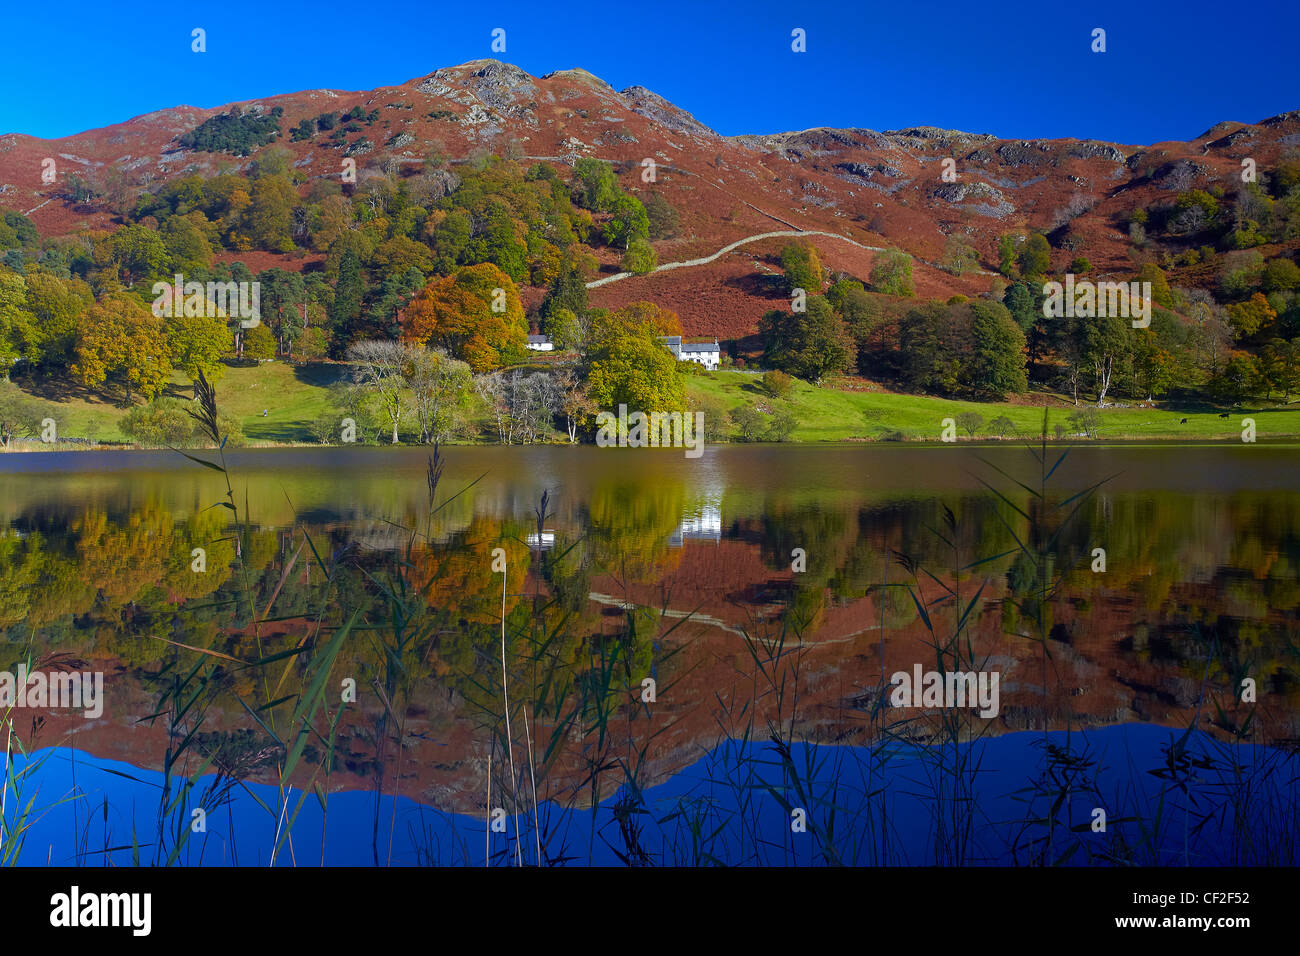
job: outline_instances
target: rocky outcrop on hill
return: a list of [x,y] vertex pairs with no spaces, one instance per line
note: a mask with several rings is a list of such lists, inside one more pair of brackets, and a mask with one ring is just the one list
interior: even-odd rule
[[684,133],[706,139],[721,139],[717,133],[700,122],[689,113],[642,86],[633,86],[620,91],[619,95],[630,110],[673,132]]

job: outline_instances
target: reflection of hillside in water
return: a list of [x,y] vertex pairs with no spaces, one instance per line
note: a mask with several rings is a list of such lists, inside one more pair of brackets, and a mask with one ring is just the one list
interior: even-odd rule
[[[789,647],[799,649],[801,692],[792,730],[798,739],[863,744],[879,737],[869,717],[891,672],[935,659],[911,598],[878,587],[904,578],[893,552],[907,553],[936,576],[921,583],[925,600],[957,581],[969,596],[988,579],[969,631],[975,660],[1002,676],[1001,712],[979,734],[1144,722],[1178,728],[1195,722],[1224,737],[1219,714],[1240,714],[1232,688],[1249,675],[1260,688],[1253,729],[1261,743],[1294,741],[1300,707],[1292,651],[1300,588],[1295,577],[1297,508],[1286,496],[1253,493],[1213,496],[1105,494],[1097,498],[1072,534],[1057,544],[1058,567],[1075,568],[1048,614],[1047,658],[1012,604],[1023,573],[1011,557],[952,576],[953,555],[935,537],[943,507],[936,501],[828,502],[824,506],[773,493],[728,511],[726,486],[642,488],[628,481],[605,484],[580,505],[550,517],[540,543],[521,495],[515,519],[498,518],[499,494],[451,516],[410,562],[436,626],[412,685],[403,794],[436,796],[448,806],[473,799],[487,770],[474,688],[491,682],[490,649],[499,638],[501,590],[484,556],[504,545],[513,568],[536,567],[542,552],[569,556],[564,573],[512,579],[506,612],[526,618],[537,595],[563,598],[574,668],[583,670],[581,648],[608,638],[632,612],[648,613],[664,644],[682,648],[660,683],[674,682],[653,708],[659,731],[647,753],[653,779],[664,779],[716,746],[722,733],[714,706],[738,704],[751,692],[753,663],[742,636],[787,630]],[[120,510],[38,508],[15,517],[0,541],[0,622],[15,661],[31,639],[35,658],[58,651],[106,670],[110,705],[102,722],[53,713],[39,735],[46,745],[72,733],[77,747],[142,766],[157,765],[166,735],[135,722],[154,707],[144,676],[187,655],[158,636],[250,661],[257,656],[248,613],[234,600],[236,555],[217,511],[177,515],[154,499]],[[389,521],[365,520],[252,531],[242,555],[254,574],[259,608],[276,593],[276,619],[260,627],[266,653],[292,646],[310,633],[319,606],[336,622],[346,609],[367,606],[373,627],[384,627],[372,579],[379,569],[404,559],[410,535]],[[332,787],[364,787],[385,764],[375,745],[378,702],[365,694],[339,726],[340,768]],[[949,498],[963,531],[958,566],[1010,550],[1011,536],[984,497]],[[248,724],[235,696],[257,700],[257,681],[233,667],[211,716],[214,735]],[[378,674],[381,656],[360,640],[340,657],[339,673]],[[305,529],[318,550],[341,560],[333,583],[299,557]],[[1092,546],[1105,540],[1110,558],[1104,575],[1090,571]],[[189,571],[194,543],[208,548],[208,573]],[[807,571],[793,573],[789,556],[796,547],[807,551]],[[266,778],[274,763],[245,768],[253,779]]]
[[[324,458],[249,457],[244,465],[254,526],[238,552],[206,469],[44,476],[0,474],[0,627],[9,663],[59,654],[106,672],[107,708],[100,722],[52,712],[32,733],[41,745],[68,740],[97,755],[157,768],[169,742],[164,727],[138,719],[156,711],[156,676],[199,659],[165,639],[246,662],[307,645],[358,610],[365,627],[341,650],[335,673],[354,675],[362,693],[340,720],[334,789],[393,785],[394,748],[377,744],[390,733],[374,682],[384,680],[390,616],[379,584],[402,568],[422,615],[420,637],[409,653],[399,793],[454,808],[481,799],[500,675],[501,579],[489,569],[492,549],[504,548],[511,571],[504,601],[516,699],[527,699],[531,627],[542,627],[574,693],[600,671],[599,650],[627,642],[630,687],[653,671],[662,691],[641,725],[648,779],[664,780],[717,746],[746,708],[762,722],[780,708],[755,688],[755,662],[745,636],[784,635],[787,667],[797,666],[798,707],[782,717],[794,739],[865,745],[900,725],[920,739],[941,733],[935,713],[912,725],[899,712],[877,711],[890,673],[935,661],[931,638],[910,595],[891,587],[909,579],[898,554],[915,563],[924,604],[954,585],[967,601],[984,585],[967,630],[972,661],[1001,675],[1001,711],[994,720],[962,726],[965,735],[1145,722],[1181,729],[1194,724],[1225,740],[1250,717],[1250,740],[1282,745],[1300,738],[1294,641],[1300,598],[1300,505],[1289,484],[1294,452],[1162,449],[1090,451],[1063,484],[1061,496],[1120,470],[1051,546],[1050,562],[1064,575],[1060,595],[1044,610],[1043,641],[1022,608],[1033,574],[1014,552],[1019,523],[963,470],[978,464],[958,450],[712,449],[701,459],[560,449],[457,450],[446,484],[450,500],[406,555],[424,510],[423,455],[359,453],[327,471]],[[293,660],[284,690],[272,695],[254,669],[222,663],[200,739],[250,779],[274,780],[274,745],[244,710],[295,693],[311,654]],[[572,730],[550,780],[580,780],[588,738]],[[1236,691],[1245,677],[1256,681],[1259,703],[1246,707]],[[952,605],[929,609],[942,632],[956,619]],[[534,512],[542,489],[552,492],[540,537]],[[946,503],[960,533],[941,541]],[[193,548],[205,548],[207,572],[191,571]],[[1096,547],[1107,550],[1104,574],[1091,571]],[[806,570],[791,570],[796,548],[806,553]],[[561,732],[537,715],[537,735]],[[626,714],[631,691],[613,701]],[[254,629],[250,602],[266,620]],[[254,600],[243,599],[245,568]]]

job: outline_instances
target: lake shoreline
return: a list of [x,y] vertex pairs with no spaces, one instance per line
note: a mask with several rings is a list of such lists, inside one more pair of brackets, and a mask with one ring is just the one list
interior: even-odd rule
[[[703,447],[806,448],[897,447],[917,448],[1039,446],[1042,440],[1037,437],[960,439],[954,442],[926,439],[863,439],[769,442],[705,442]],[[1254,444],[1275,447],[1300,446],[1300,436],[1288,435],[1245,442],[1238,438],[1156,438],[1148,436],[1127,438],[1083,439],[1047,439],[1050,448],[1136,447],[1210,447]],[[53,448],[34,441],[19,447],[0,448],[0,456],[101,453],[176,452],[216,452],[216,445],[178,447],[137,445],[118,443],[92,444],[53,443]],[[228,451],[248,451],[300,449],[323,450],[329,449],[352,450],[360,448],[413,450],[424,448],[432,452],[435,446],[417,443],[325,444],[306,442],[277,442],[273,443],[249,443],[227,446]],[[475,442],[449,442],[437,446],[443,449],[486,448],[551,449],[600,447],[592,442],[539,442],[504,445],[499,443]],[[667,453],[681,451],[676,448],[657,448],[652,450]]]

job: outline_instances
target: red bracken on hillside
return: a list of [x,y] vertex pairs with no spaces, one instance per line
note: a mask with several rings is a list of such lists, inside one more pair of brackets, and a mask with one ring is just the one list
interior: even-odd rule
[[[306,179],[339,176],[343,151],[312,140],[292,142],[286,133],[302,120],[359,106],[380,116],[366,132],[371,148],[355,155],[359,182],[381,171],[414,175],[433,146],[455,163],[481,151],[566,166],[585,156],[611,160],[629,192],[644,192],[644,160],[655,161],[655,186],[681,214],[678,236],[655,243],[661,271],[604,282],[590,289],[593,305],[609,307],[648,298],[680,314],[686,335],[729,338],[751,334],[762,312],[785,303],[775,257],[790,234],[746,241],[769,233],[805,234],[826,266],[867,280],[876,249],[896,245],[916,257],[915,282],[919,299],[987,291],[999,234],[1028,229],[1054,233],[1060,267],[1082,252],[1100,273],[1132,271],[1125,223],[1131,211],[1193,188],[1235,188],[1246,157],[1266,169],[1300,138],[1300,110],[1254,123],[1222,122],[1189,141],[1134,146],[1085,140],[1012,140],[929,127],[884,132],[826,129],[724,138],[644,87],[617,90],[580,68],[537,77],[497,60],[477,60],[395,86],[364,92],[313,90],[239,103],[242,111],[282,108],[280,146],[292,151],[294,170]],[[208,109],[181,106],[53,141],[13,133],[0,136],[0,205],[28,214],[44,235],[72,234],[90,228],[116,228],[105,206],[77,206],[66,194],[65,178],[72,172],[97,183],[119,202],[174,177],[247,169],[256,158],[184,150],[178,138],[231,105]],[[948,235],[965,236],[980,253],[984,272],[955,277],[936,267]],[[321,257],[259,253],[221,255],[252,266],[300,269]],[[604,250],[602,279],[618,273],[616,250]],[[59,176],[53,184],[42,183],[43,160],[54,158]],[[943,178],[945,158],[954,160],[955,182]],[[540,297],[522,289],[525,303]]]

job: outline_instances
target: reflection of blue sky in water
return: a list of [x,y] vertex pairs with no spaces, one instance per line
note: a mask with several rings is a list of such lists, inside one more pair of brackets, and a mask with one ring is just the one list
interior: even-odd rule
[[[1164,797],[1160,860],[1139,854],[1132,862],[1168,865],[1234,863],[1228,848],[1233,808],[1226,789],[1235,760],[1259,802],[1249,809],[1245,842],[1254,852],[1294,846],[1296,758],[1265,747],[1220,745],[1198,735],[1188,742],[1190,799],[1168,776],[1151,773],[1168,765],[1165,751],[1180,733],[1149,725],[1127,725],[1072,734],[1071,749],[1096,761],[1099,801],[1090,793],[1075,791],[1056,831],[1054,857],[1080,843],[1069,863],[1087,863],[1085,848],[1098,854],[1120,833],[1130,845],[1141,843]],[[1042,732],[1021,732],[970,744],[971,762],[979,766],[969,800],[935,806],[936,784],[952,794],[952,780],[936,768],[937,749],[920,758],[900,752],[890,758],[885,772],[872,774],[866,748],[796,746],[791,756],[801,772],[811,758],[815,794],[848,810],[836,823],[836,840],[846,861],[879,862],[882,827],[889,835],[888,861],[922,865],[945,861],[953,839],[937,835],[936,812],[959,827],[973,805],[967,862],[1011,863],[1013,842],[1024,848],[1045,832],[1024,822],[1045,815],[1050,798],[1025,803],[1045,764]],[[36,776],[25,781],[24,802],[40,787],[34,806],[40,809],[74,791],[85,796],[45,812],[29,832],[21,862],[32,865],[78,863],[99,864],[108,845],[113,864],[131,865],[132,826],[141,845],[155,843],[161,775],[66,748],[53,753]],[[749,776],[734,770],[739,744],[720,748],[645,795],[649,814],[634,815],[645,850],[653,861],[690,858],[690,813],[659,824],[679,807],[715,808],[704,829],[709,833],[745,799],[757,808],[758,839],[735,819],[711,849],[723,862],[755,863],[755,847],[765,863],[809,863],[817,842],[812,833],[792,834],[788,814],[764,785],[780,783],[781,770],[774,750],[761,744]],[[390,859],[399,865],[427,862],[483,864],[485,848],[484,817],[446,814],[403,797],[396,802],[363,791],[330,794],[325,836],[327,865],[373,865],[376,811],[380,862]],[[230,803],[208,813],[206,834],[194,834],[179,861],[186,865],[266,865],[275,839],[276,817],[237,786]],[[577,863],[620,864],[613,847],[625,849],[610,799],[600,806],[593,841],[591,813],[542,806],[558,831],[550,850]],[[322,811],[315,794],[308,794],[293,829],[293,851],[281,850],[281,864],[316,865],[321,859]],[[275,787],[250,783],[249,788],[271,810],[279,810]],[[1104,806],[1109,820],[1107,834],[1092,833],[1093,808]],[[871,812],[852,818],[863,793],[878,791]],[[809,821],[823,826],[827,817],[814,798]],[[508,848],[505,835],[492,834],[493,852]],[[294,789],[288,802],[291,815],[303,792]],[[1047,739],[1064,747],[1066,734],[1054,731]],[[143,847],[140,862],[153,862],[153,847]],[[786,788],[786,798],[797,807],[802,799]],[[525,845],[532,846],[532,834],[523,822]],[[10,790],[8,816],[12,824],[14,793]],[[1137,815],[1144,823],[1118,822]],[[1212,821],[1196,828],[1206,814]]]

